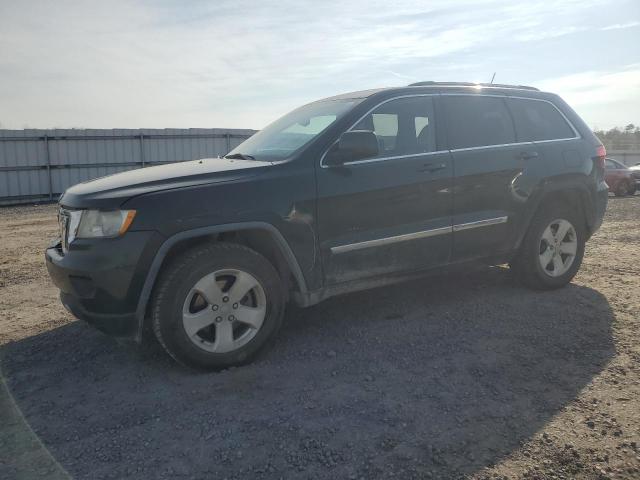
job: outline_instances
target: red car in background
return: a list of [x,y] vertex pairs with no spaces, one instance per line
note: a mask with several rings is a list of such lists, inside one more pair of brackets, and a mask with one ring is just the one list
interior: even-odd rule
[[633,172],[625,165],[611,158],[606,158],[605,163],[605,180],[609,187],[609,191],[614,193],[616,196],[633,195],[636,190],[636,179],[633,174]]
[[639,163],[634,166],[628,168],[631,172],[633,177],[634,177],[636,186],[636,190],[640,189],[640,163]]

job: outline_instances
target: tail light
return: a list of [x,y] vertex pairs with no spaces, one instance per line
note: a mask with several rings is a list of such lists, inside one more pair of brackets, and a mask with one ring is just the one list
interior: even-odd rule
[[596,154],[593,158],[595,169],[601,176],[602,179],[604,176],[605,168],[606,150],[603,144],[597,146],[596,150]]
[[603,145],[599,145],[596,150],[596,155],[594,158],[597,167],[599,167],[603,171],[605,167],[606,149]]

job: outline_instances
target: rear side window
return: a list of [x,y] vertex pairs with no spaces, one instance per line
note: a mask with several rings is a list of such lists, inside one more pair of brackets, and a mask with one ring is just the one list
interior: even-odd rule
[[512,119],[502,98],[481,96],[451,96],[447,95],[443,97],[447,118],[447,129],[450,147],[452,149],[468,148],[486,146],[507,144],[516,142],[515,132]]
[[436,145],[433,98],[415,96],[413,97],[400,98],[383,103],[362,119],[354,126],[352,130],[368,130],[375,132],[379,145],[379,157],[401,156],[436,151]]
[[606,162],[605,167],[608,169],[626,169],[627,167],[617,161],[610,159],[606,159]]
[[519,141],[537,141],[572,138],[575,137],[573,130],[557,109],[550,103],[538,100],[518,99],[510,98],[507,101],[511,109],[516,127]]

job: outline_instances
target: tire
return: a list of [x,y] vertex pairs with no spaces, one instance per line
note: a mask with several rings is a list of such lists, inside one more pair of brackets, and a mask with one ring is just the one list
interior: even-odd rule
[[[529,229],[515,258],[511,263],[511,267],[518,279],[525,285],[531,288],[542,290],[556,289],[562,287],[571,281],[579,269],[583,258],[586,239],[585,225],[582,216],[569,207],[553,203],[542,206],[535,215],[530,225]],[[562,235],[561,228],[565,229],[567,222],[570,227],[562,239],[557,240],[558,235]],[[562,264],[561,268],[557,262],[556,256]],[[575,253],[571,255],[572,248],[575,248]]]
[[624,196],[628,195],[628,191],[629,192],[631,187],[629,183],[624,181],[621,181],[616,188],[614,192],[615,196],[621,197]]
[[245,364],[251,361],[261,349],[267,345],[281,326],[285,301],[281,279],[272,264],[258,253],[242,245],[226,243],[217,243],[194,247],[175,258],[161,274],[152,299],[152,326],[158,341],[173,358],[184,365],[207,370],[216,370]]
[[635,195],[635,194],[637,187],[635,183],[635,182],[629,184],[627,194],[632,196]]

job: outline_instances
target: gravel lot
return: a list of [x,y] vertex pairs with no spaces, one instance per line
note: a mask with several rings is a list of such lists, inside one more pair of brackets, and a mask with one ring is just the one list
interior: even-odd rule
[[205,375],[176,366],[153,342],[141,347],[117,342],[72,319],[62,308],[44,270],[43,249],[56,230],[54,206],[0,209],[3,250],[0,254],[0,339],[4,380],[10,393],[0,388],[0,478],[192,478],[196,479],[299,478],[363,479],[384,478],[539,478],[640,478],[640,198],[611,198],[605,224],[588,245],[584,265],[573,283],[559,292],[532,292],[514,284],[506,268],[490,268],[466,274],[435,277],[332,299],[306,310],[290,309],[276,345],[250,366]]

